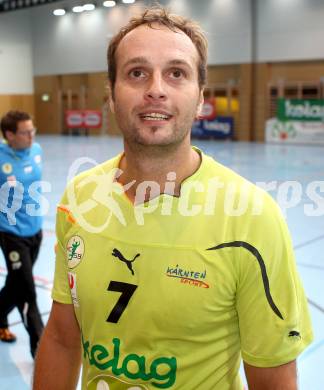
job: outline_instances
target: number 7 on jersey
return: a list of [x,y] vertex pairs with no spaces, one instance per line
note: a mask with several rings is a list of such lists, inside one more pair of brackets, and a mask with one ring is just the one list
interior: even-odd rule
[[116,304],[110,313],[106,321],[109,322],[114,323],[118,322],[122,314],[126,308],[131,298],[138,286],[133,284],[115,281],[110,281],[109,285],[107,290],[109,291],[120,292],[121,294]]

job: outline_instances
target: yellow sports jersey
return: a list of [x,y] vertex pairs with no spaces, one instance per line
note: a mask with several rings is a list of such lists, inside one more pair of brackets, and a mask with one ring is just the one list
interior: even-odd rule
[[[125,194],[125,188],[114,179],[120,175],[118,167],[120,156],[78,175],[67,188],[57,214],[57,251],[55,281],[52,296],[55,301],[67,304],[73,304],[82,335],[83,366],[82,389],[99,390],[169,389],[204,390],[242,390],[242,384],[238,373],[241,359],[255,367],[272,367],[292,361],[311,342],[312,334],[306,299],[297,273],[290,239],[286,224],[277,206],[270,196],[240,176],[201,153],[202,161],[199,169],[181,184],[181,196],[160,195],[148,202],[140,202],[134,207]],[[148,186],[156,189],[157,183],[145,183],[137,187],[137,199],[146,192]],[[168,176],[167,193],[173,188],[175,174],[171,172]]]

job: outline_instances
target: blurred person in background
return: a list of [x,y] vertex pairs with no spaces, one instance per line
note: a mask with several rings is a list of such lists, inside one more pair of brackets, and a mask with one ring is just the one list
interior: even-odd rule
[[24,325],[30,337],[30,350],[33,358],[43,329],[43,324],[36,300],[36,293],[32,270],[38,255],[42,238],[42,219],[39,202],[40,197],[39,184],[42,174],[42,150],[40,145],[33,142],[36,130],[29,114],[21,111],[10,111],[2,117],[0,125],[4,140],[0,145],[0,183],[1,187],[0,200],[0,245],[6,262],[7,272],[5,283],[0,292],[0,341],[5,342],[16,342],[16,336],[9,330],[7,316],[16,306],[19,311]]

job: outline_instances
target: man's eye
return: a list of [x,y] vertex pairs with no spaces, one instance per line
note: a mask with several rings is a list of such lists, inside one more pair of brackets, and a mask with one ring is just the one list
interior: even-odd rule
[[179,79],[183,77],[184,76],[184,72],[183,71],[179,69],[174,69],[176,70],[172,70],[171,73],[171,77],[174,79]]
[[131,77],[136,78],[141,78],[145,77],[145,75],[143,71],[136,69],[134,70],[133,70],[129,73]]

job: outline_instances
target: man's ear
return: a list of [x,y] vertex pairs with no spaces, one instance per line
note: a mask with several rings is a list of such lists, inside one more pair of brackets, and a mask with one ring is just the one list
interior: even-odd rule
[[6,132],[5,130],[5,138],[8,142],[12,141],[15,135],[16,134],[11,131],[7,130]]
[[109,99],[109,106],[112,113],[115,113],[115,107],[114,102],[112,98],[112,96],[110,96]]
[[196,118],[199,118],[201,114],[204,101],[204,92],[203,88],[200,92],[200,94],[197,108],[196,113]]
[[115,107],[113,95],[113,90],[111,85],[110,82],[108,82],[107,87],[108,93],[108,97],[109,107],[112,113],[115,113]]

